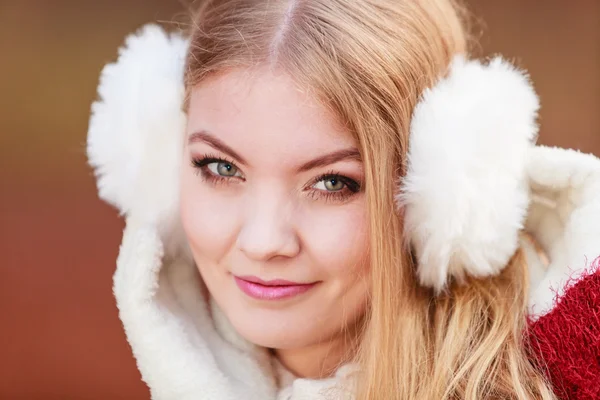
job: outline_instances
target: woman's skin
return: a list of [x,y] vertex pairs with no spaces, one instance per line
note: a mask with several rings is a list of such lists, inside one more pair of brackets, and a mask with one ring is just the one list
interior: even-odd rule
[[[208,78],[191,92],[181,188],[181,218],[194,258],[211,294],[239,334],[252,343],[273,349],[283,365],[298,376],[316,378],[328,376],[342,360],[356,334],[355,327],[364,315],[368,296],[368,234],[363,169],[356,142],[316,100],[300,89],[286,73],[264,68],[250,70],[235,70]],[[255,277],[263,281],[279,279],[312,286],[285,285],[278,288],[247,282]]]

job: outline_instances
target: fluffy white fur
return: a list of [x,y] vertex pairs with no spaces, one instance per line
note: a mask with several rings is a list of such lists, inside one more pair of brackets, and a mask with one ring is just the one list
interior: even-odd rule
[[518,247],[518,234],[523,225],[528,203],[525,168],[528,153],[537,135],[536,117],[538,108],[538,99],[526,76],[498,57],[486,65],[458,57],[453,62],[448,76],[431,89],[425,92],[412,117],[407,176],[403,178],[398,201],[405,214],[405,234],[414,247],[418,261],[418,276],[421,284],[432,287],[438,292],[442,290],[451,276],[461,281],[466,274],[481,277],[498,274]]
[[[296,379],[290,386],[280,389],[276,382],[282,375],[266,350],[252,345],[241,338],[211,300],[193,262],[179,253],[169,250],[169,241],[182,242],[183,238],[168,233],[176,213],[178,161],[185,116],[181,113],[184,40],[175,36],[170,38],[154,26],[129,39],[118,60],[104,70],[100,88],[101,101],[94,105],[88,140],[89,161],[96,169],[101,197],[128,216],[114,279],[114,291],[121,319],[143,378],[150,388],[153,400],[266,400],[323,400],[350,386],[356,370],[352,365],[341,368],[335,377],[323,380]],[[442,210],[435,209],[449,193],[457,192],[443,178],[460,183],[475,202],[461,205],[480,209],[461,208],[461,216],[467,218],[467,225],[455,214],[445,216],[466,229],[457,238],[464,241],[461,256],[473,252],[477,255],[466,259],[491,256],[494,262],[488,268],[496,270],[503,255],[515,246],[512,230],[520,226],[526,200],[512,197],[521,183],[524,164],[534,199],[526,225],[547,249],[552,258],[552,265],[533,295],[531,306],[547,310],[553,296],[548,286],[559,284],[600,252],[600,180],[598,159],[566,150],[538,148],[524,154],[532,135],[532,121],[526,119],[537,103],[528,90],[513,100],[511,89],[519,93],[524,87],[510,77],[511,69],[498,60],[489,67],[458,61],[451,75],[464,78],[442,82],[441,86],[458,96],[451,102],[428,103],[430,115],[436,119],[432,122],[420,120],[413,133],[424,135],[424,143],[431,145],[429,154],[424,147],[413,160],[423,164],[416,170],[427,172],[428,165],[439,169],[438,160],[446,158],[464,167],[464,154],[474,154],[476,148],[485,149],[485,156],[470,160],[473,170],[455,169],[452,174],[436,169],[443,176],[421,174],[422,179],[434,179],[429,183],[417,180],[413,184],[431,189],[420,193],[434,195],[436,199],[419,198],[425,203],[413,204],[425,215],[432,213],[445,225]],[[511,99],[523,106],[523,125],[513,125],[502,118],[503,108],[487,102],[489,109],[474,106],[486,99],[476,96],[481,86],[496,90],[499,101]],[[444,128],[447,135],[458,135],[463,142],[455,145],[449,137],[440,137],[441,145],[429,141],[437,132],[424,132],[427,127],[437,130]],[[499,127],[519,129],[518,133],[501,129],[506,141],[488,138],[487,129]],[[508,227],[502,218],[489,218],[494,206],[503,218],[513,218]],[[442,120],[455,123],[450,130],[438,123]],[[495,251],[489,235],[502,242]],[[501,162],[509,154],[515,159],[508,166]],[[484,235],[488,239],[468,238],[468,234]],[[456,107],[460,102],[474,105],[466,108]],[[481,251],[476,247],[483,243],[491,247]],[[500,149],[511,150],[502,155],[495,154]],[[505,229],[504,234],[495,234],[496,229]],[[464,136],[462,126],[472,134]],[[497,82],[491,88],[487,79]],[[446,244],[436,242],[442,251]],[[430,248],[429,257],[437,257]],[[475,135],[479,126],[482,137]]]
[[178,35],[168,35],[157,25],[147,25],[136,34],[127,38],[125,46],[120,49],[118,61],[107,65],[102,72],[98,89],[99,99],[93,104],[88,136],[88,161],[95,169],[100,197],[120,210],[121,214],[131,216],[151,224],[159,224],[168,236],[177,219],[179,176],[186,116],[182,109],[184,96],[183,70],[188,41]]
[[526,230],[534,233],[537,240],[548,254],[551,264],[540,280],[533,285],[529,303],[532,316],[541,316],[553,307],[556,294],[561,295],[569,279],[588,273],[592,263],[600,254],[600,161],[596,156],[559,148],[537,147],[528,155],[527,172],[532,194],[532,201],[526,224]]

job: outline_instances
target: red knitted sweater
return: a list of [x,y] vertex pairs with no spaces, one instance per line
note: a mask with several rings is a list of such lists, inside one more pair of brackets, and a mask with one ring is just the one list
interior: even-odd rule
[[555,297],[555,307],[547,314],[535,321],[530,320],[528,335],[530,353],[537,366],[546,373],[558,398],[562,400],[600,400],[600,257],[593,262],[592,270],[582,277],[572,278],[563,294]]

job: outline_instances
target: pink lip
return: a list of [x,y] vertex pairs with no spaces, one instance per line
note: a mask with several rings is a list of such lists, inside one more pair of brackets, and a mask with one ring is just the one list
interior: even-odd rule
[[309,290],[319,282],[304,284],[278,279],[269,281],[264,281],[256,277],[250,276],[241,276],[243,277],[233,276],[237,285],[244,293],[253,298],[261,300],[278,300],[299,295]]

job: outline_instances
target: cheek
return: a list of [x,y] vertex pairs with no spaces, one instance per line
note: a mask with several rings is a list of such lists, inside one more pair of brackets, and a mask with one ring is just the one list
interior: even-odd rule
[[221,196],[211,187],[192,171],[183,172],[180,193],[180,215],[183,227],[189,243],[195,256],[217,261],[224,255],[235,240],[236,225],[238,220],[236,213],[240,208],[233,196]]
[[365,205],[361,200],[355,203],[336,207],[326,207],[318,211],[312,210],[304,216],[301,229],[306,252],[310,260],[309,264],[315,278],[324,280],[324,284],[314,295],[303,304],[299,304],[293,313],[277,318],[289,327],[287,331],[280,333],[289,340],[278,343],[283,347],[315,344],[326,338],[333,338],[341,332],[347,332],[348,327],[361,319],[367,309],[370,288],[368,276],[369,272],[369,239]]
[[364,201],[360,201],[350,205],[333,208],[316,213],[304,219],[302,228],[306,249],[309,253],[320,273],[330,278],[339,279],[346,281],[357,275],[361,275],[366,272],[368,263],[368,245],[369,241],[366,215]]

